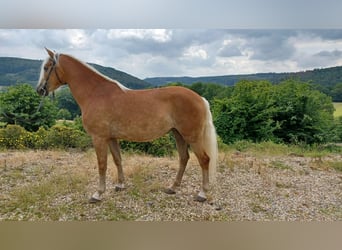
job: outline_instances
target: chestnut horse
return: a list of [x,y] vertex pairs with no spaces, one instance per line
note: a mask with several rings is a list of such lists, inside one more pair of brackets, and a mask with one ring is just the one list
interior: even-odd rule
[[173,185],[165,190],[167,194],[173,194],[180,185],[189,157],[188,148],[191,147],[198,160],[202,170],[202,187],[196,198],[197,202],[207,200],[206,193],[209,189],[209,181],[214,182],[217,154],[217,145],[216,134],[208,102],[193,91],[182,87],[171,87],[143,90],[132,90],[125,87],[118,82],[101,74],[86,64],[69,55],[56,53],[46,48],[49,56],[42,64],[37,90],[40,95],[45,96],[62,85],[68,84],[72,94],[80,107],[82,114],[83,127],[92,138],[97,157],[99,174],[99,188],[91,197],[90,202],[96,202],[101,201],[101,195],[105,192],[106,186],[107,154],[108,146],[113,157],[118,173],[118,183],[114,190],[124,189],[124,177],[121,160],[120,148],[118,143],[119,139],[141,142],[153,140],[162,136],[170,131],[174,134],[179,155],[179,168]]

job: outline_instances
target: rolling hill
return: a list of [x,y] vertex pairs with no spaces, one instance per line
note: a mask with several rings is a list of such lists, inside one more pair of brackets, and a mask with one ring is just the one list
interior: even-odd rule
[[335,67],[316,69],[299,72],[277,73],[261,73],[253,74],[235,75],[215,76],[193,77],[156,77],[143,79],[147,82],[154,86],[160,86],[171,83],[178,83],[190,85],[198,82],[219,84],[227,86],[234,86],[238,81],[245,80],[266,80],[274,84],[275,84],[288,79],[294,79],[306,82],[310,82],[315,88],[332,97],[335,102],[342,102],[342,66]]
[[[316,88],[329,95],[337,102],[342,102],[342,66],[309,70],[300,72],[282,73],[264,73],[237,75],[214,76],[192,77],[159,77],[147,78],[143,80],[126,73],[110,67],[106,67],[96,64],[88,63],[100,72],[109,77],[118,81],[127,87],[134,89],[142,89],[157,86],[161,86],[170,83],[177,82],[190,85],[197,82],[208,83],[214,83],[229,86],[233,86],[237,82],[241,80],[266,80],[276,84],[286,79],[293,78],[314,84]],[[9,86],[18,83],[28,83],[34,86],[37,84],[40,68],[42,61],[40,60],[36,60],[8,57],[0,57],[0,88],[3,86]]]
[[309,70],[300,72],[286,73],[261,73],[253,74],[233,75],[215,76],[193,77],[156,77],[143,79],[147,82],[155,86],[159,86],[164,85],[169,83],[178,82],[190,85],[197,82],[210,83],[223,84],[221,85],[233,86],[237,82],[241,80],[267,80],[273,83],[278,83],[284,80],[291,78],[298,78],[304,81],[309,81],[314,84],[319,85],[324,88],[334,87],[338,83],[342,83],[342,66],[327,68]]
[[[36,85],[39,77],[40,69],[42,62],[41,60],[35,60],[18,58],[8,57],[0,57],[0,86],[9,86],[18,83],[26,83],[30,84],[34,87]],[[151,86],[150,84],[138,78],[121,71],[109,67],[105,67],[100,65],[89,63],[93,67],[103,74],[109,77],[118,81],[127,87],[135,89],[141,89],[146,88]]]

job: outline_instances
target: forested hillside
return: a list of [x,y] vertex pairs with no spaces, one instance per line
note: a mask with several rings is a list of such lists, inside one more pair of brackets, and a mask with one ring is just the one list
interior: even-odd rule
[[[95,64],[89,64],[97,70],[107,76],[118,81],[129,88],[138,89],[147,88],[153,86],[162,86],[171,83],[179,83],[187,85],[200,82],[203,83],[213,83],[228,86],[233,86],[238,82],[244,80],[265,80],[270,82],[276,84],[288,79],[294,79],[305,82],[308,82],[315,86],[315,88],[332,97],[335,102],[342,102],[342,66],[320,69],[309,70],[301,72],[283,73],[263,73],[243,75],[210,76],[204,77],[163,77],[147,78],[143,80],[137,78],[124,72],[115,69],[110,67],[105,67]],[[0,57],[0,86],[9,86],[18,83],[28,83],[34,87],[37,83],[42,60],[35,60],[6,57]]]
[[200,82],[205,83],[213,83],[231,86],[242,80],[266,80],[274,84],[277,84],[285,80],[290,79],[295,79],[306,82],[310,82],[311,84],[315,85],[317,89],[333,97],[334,101],[342,102],[342,66],[338,66],[340,67],[335,67],[320,69],[309,70],[300,72],[284,73],[260,73],[256,74],[234,75],[217,76],[199,77],[163,77],[147,78],[144,80],[155,86],[162,86],[166,84],[177,82],[189,85]]
[[[42,62],[41,60],[34,60],[18,58],[6,57],[0,57],[0,86],[9,86],[18,83],[27,83],[33,86],[36,85],[39,77],[40,69]],[[89,63],[93,67],[103,74],[109,77],[118,81],[124,85],[130,88],[140,89],[149,87],[150,84],[133,76],[121,71],[119,71],[113,68],[100,66],[100,65]]]
[[309,70],[300,72],[282,73],[265,73],[233,75],[215,76],[191,77],[155,77],[143,79],[146,81],[156,86],[163,85],[173,82],[179,82],[185,84],[192,84],[198,82],[216,83],[231,86],[235,85],[238,81],[245,80],[267,80],[273,83],[278,83],[289,78],[298,78],[303,81],[310,81],[314,84],[318,84],[326,87],[330,87],[342,82],[342,66],[338,66],[340,67],[335,67],[319,69]]
[[43,61],[37,60],[24,59],[18,58],[4,57],[0,57],[0,86],[7,86],[12,85],[16,83],[28,83],[33,86],[37,84],[39,76],[40,67]]

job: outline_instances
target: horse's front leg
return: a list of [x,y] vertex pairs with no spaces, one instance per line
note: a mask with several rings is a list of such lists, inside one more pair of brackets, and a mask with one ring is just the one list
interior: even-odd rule
[[89,201],[91,203],[95,203],[101,201],[101,195],[105,192],[106,188],[106,179],[107,161],[107,157],[108,145],[106,141],[102,139],[94,137],[93,140],[94,147],[96,152],[98,164],[99,178],[99,184],[98,189],[92,196]]

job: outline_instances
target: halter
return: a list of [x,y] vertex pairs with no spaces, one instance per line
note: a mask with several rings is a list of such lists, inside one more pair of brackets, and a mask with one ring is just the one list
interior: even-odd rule
[[62,84],[66,84],[65,82],[61,81],[61,80],[57,72],[56,67],[57,63],[59,59],[59,55],[57,52],[54,57],[55,58],[51,58],[53,64],[52,65],[48,73],[48,75],[43,85],[42,90],[44,91],[43,95],[44,97],[47,91],[48,91],[47,88],[48,82],[52,72],[54,70],[56,76],[58,81]]

